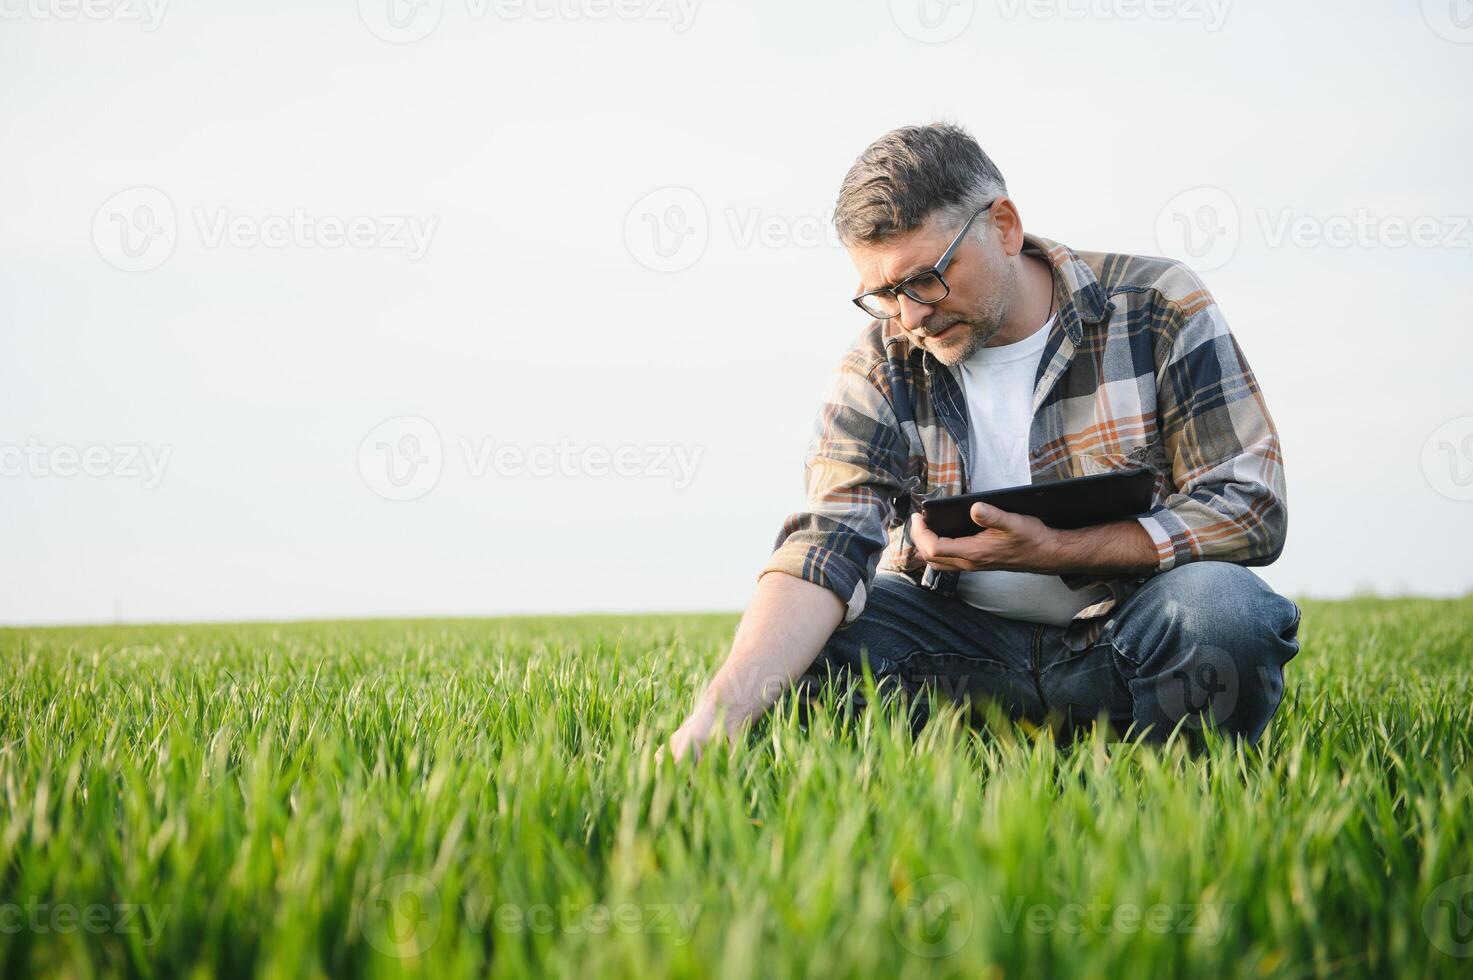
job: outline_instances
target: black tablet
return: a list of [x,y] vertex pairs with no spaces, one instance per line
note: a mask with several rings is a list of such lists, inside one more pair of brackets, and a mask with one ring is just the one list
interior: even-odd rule
[[1005,511],[1033,516],[1053,528],[1072,529],[1110,522],[1144,514],[1151,508],[1154,475],[1146,469],[1136,469],[926,500],[921,507],[927,524],[938,536],[955,538],[973,535],[981,531],[969,514],[972,503],[982,501]]

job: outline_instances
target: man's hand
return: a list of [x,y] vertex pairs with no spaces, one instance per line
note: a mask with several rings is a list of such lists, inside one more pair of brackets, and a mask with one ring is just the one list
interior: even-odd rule
[[1127,520],[1074,530],[1055,530],[1032,517],[1007,512],[980,502],[971,506],[970,515],[979,526],[977,534],[959,538],[942,538],[930,530],[919,510],[912,517],[911,537],[921,558],[934,569],[960,571],[1001,570],[1063,575],[1067,574],[1128,575],[1149,573],[1156,569],[1158,560],[1155,543],[1137,520]]
[[662,748],[676,760],[698,757],[703,747],[715,740],[727,741],[770,706],[795,678],[812,663],[844,616],[844,603],[829,589],[780,572],[771,572],[760,577],[752,600],[737,629],[730,654],[699,699],[692,713]]
[[921,557],[934,569],[960,571],[1001,570],[1047,573],[1057,573],[1058,533],[1033,517],[1006,512],[980,501],[971,505],[970,516],[979,527],[977,533],[967,537],[941,538],[929,529],[921,512],[915,512],[912,518],[912,539]]
[[658,750],[656,756],[657,762],[667,754],[678,764],[687,758],[693,761],[698,760],[708,743],[714,740],[724,740],[725,730],[694,713],[672,734],[667,743]]

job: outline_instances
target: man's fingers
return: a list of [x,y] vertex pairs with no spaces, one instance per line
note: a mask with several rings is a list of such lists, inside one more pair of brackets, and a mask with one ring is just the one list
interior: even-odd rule
[[964,557],[963,553],[967,539],[959,539],[940,537],[926,525],[922,516],[917,512],[912,523],[912,540],[922,558],[935,565],[934,559]]
[[922,515],[918,511],[912,519],[912,541],[921,557],[929,563],[935,563],[932,559],[964,557],[965,539],[957,539],[940,537],[927,526]]
[[658,767],[666,756],[677,766],[688,759],[693,761],[699,758],[700,752],[699,746],[691,741],[682,739],[678,736],[672,736],[669,742],[659,748],[656,753],[655,760]]
[[940,539],[926,524],[923,515],[918,511],[912,515],[911,539],[922,558],[928,560],[935,553],[934,549]]
[[977,502],[970,507],[970,517],[979,528],[1007,530],[1011,529],[1016,522],[1016,515],[1010,513],[985,503]]

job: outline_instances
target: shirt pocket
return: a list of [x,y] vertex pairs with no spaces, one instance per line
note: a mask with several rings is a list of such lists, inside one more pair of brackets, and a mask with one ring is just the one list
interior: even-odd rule
[[1089,476],[1118,471],[1141,468],[1146,463],[1137,461],[1136,456],[1120,453],[1092,453],[1088,454],[1079,454],[1074,457],[1075,476]]
[[1074,476],[1088,476],[1127,470],[1146,469],[1154,474],[1153,502],[1159,503],[1173,491],[1167,474],[1165,454],[1159,443],[1148,443],[1136,447],[1125,453],[1099,453],[1077,454],[1072,459]]

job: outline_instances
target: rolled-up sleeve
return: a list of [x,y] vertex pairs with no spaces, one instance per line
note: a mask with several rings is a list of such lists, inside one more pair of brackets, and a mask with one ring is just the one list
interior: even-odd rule
[[1182,316],[1167,337],[1157,374],[1158,420],[1174,489],[1159,506],[1139,521],[1156,544],[1159,572],[1195,560],[1216,560],[1259,566],[1276,560],[1283,548],[1287,529],[1284,471],[1280,439],[1257,382],[1218,307],[1202,289],[1192,314]]
[[884,362],[867,364],[857,351],[851,351],[835,372],[817,416],[805,454],[805,507],[785,519],[771,556],[757,577],[777,570],[832,590],[845,604],[844,625],[860,616],[887,539],[887,532],[894,515],[893,499],[901,487],[907,452],[903,436],[881,382]]

